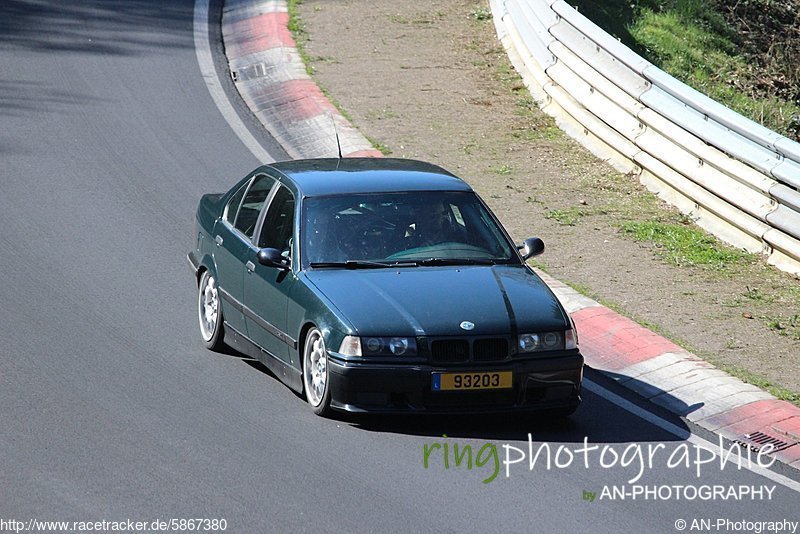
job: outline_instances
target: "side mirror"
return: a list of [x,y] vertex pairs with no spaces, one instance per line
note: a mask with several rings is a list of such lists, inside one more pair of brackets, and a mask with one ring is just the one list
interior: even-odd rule
[[278,250],[274,248],[263,248],[257,252],[257,260],[261,265],[275,267],[284,270],[288,270],[289,268],[284,258]]
[[526,238],[523,243],[519,248],[524,261],[528,259],[541,254],[544,252],[545,248],[544,242],[540,238],[534,237]]

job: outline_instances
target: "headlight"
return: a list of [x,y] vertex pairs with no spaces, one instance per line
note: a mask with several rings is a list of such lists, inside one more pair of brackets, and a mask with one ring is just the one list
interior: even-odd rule
[[550,350],[558,348],[562,341],[562,337],[560,333],[548,332],[542,336],[542,345],[544,349]]
[[540,339],[538,334],[523,334],[519,336],[519,340],[518,344],[520,352],[526,353],[529,352],[534,352],[538,348],[540,343]]
[[361,342],[364,356],[410,356],[412,357],[417,355],[417,350],[416,339],[412,337],[362,337]]
[[392,338],[389,342],[388,347],[390,352],[395,355],[403,355],[407,353],[410,345],[409,338]]
[[526,353],[561,350],[569,350],[577,348],[577,338],[574,329],[570,329],[563,332],[550,332],[522,334],[518,336],[518,349],[520,353]]

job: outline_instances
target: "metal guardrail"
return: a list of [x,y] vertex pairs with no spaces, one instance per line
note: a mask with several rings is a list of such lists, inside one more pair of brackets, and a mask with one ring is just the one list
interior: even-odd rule
[[800,277],[800,144],[744,117],[677,80],[633,52],[567,4],[564,0],[490,0],[497,33],[511,60],[542,109],[555,118],[560,127],[596,154],[623,172],[636,174],[646,187],[697,220],[698,224],[734,246],[766,255],[769,263]]

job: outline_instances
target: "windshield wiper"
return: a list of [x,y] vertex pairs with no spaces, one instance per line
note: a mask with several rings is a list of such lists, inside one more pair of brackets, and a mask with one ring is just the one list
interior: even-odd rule
[[342,262],[313,262],[309,264],[313,268],[335,268],[358,269],[383,268],[392,268],[426,266],[484,265],[494,265],[508,260],[503,259],[481,258],[443,258],[429,257],[431,258],[397,261],[354,260],[349,260]]
[[488,258],[438,258],[432,257],[427,259],[417,260],[417,264],[424,266],[437,266],[460,265],[496,265],[500,260]]
[[308,265],[313,268],[342,268],[347,265],[343,262],[312,262]]
[[313,262],[309,264],[313,268],[342,268],[353,269],[376,268],[415,267],[419,264],[415,261],[393,261],[387,262],[364,260],[348,260],[344,262]]

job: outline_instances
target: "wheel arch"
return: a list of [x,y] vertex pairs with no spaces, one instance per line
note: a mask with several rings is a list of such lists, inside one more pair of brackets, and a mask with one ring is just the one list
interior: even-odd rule
[[300,331],[298,339],[298,356],[299,364],[301,372],[303,371],[304,361],[304,353],[306,341],[309,331],[313,328],[317,328],[324,333],[324,331],[314,322],[308,319],[303,325]]
[[196,283],[198,287],[202,276],[205,271],[210,271],[212,276],[218,279],[213,258],[209,255],[205,255],[199,263],[197,270],[195,274]]

